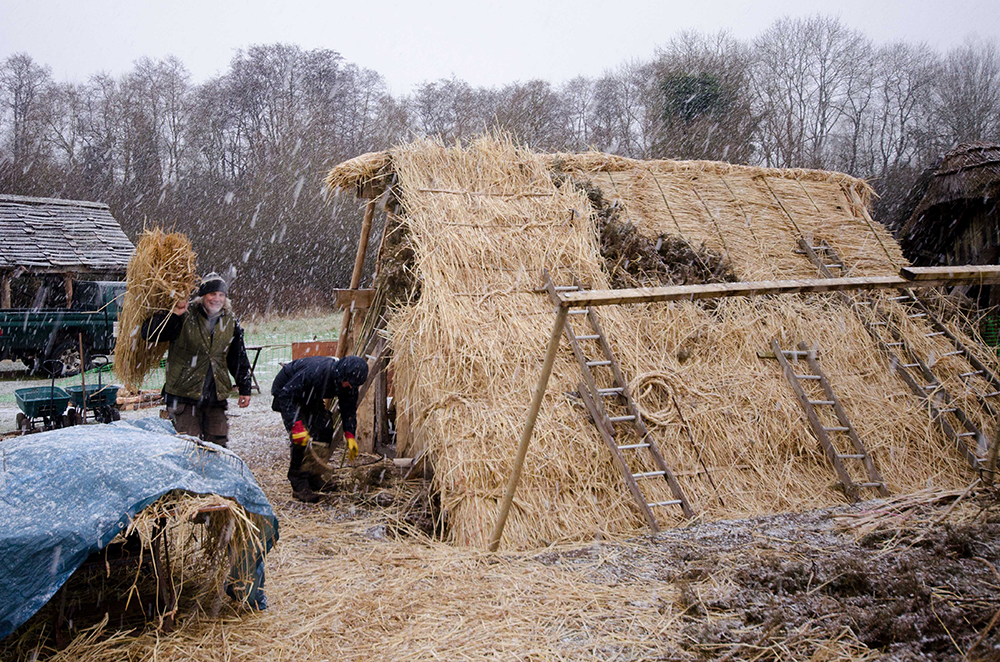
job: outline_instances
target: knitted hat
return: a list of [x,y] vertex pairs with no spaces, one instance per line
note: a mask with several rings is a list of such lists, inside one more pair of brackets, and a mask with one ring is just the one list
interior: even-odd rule
[[215,272],[211,272],[203,277],[198,289],[197,296],[201,297],[209,293],[216,292],[221,292],[228,295],[228,286],[221,276]]
[[366,361],[362,357],[350,355],[345,357],[339,361],[337,365],[340,381],[347,381],[355,388],[360,388],[366,381],[368,374],[368,366]]

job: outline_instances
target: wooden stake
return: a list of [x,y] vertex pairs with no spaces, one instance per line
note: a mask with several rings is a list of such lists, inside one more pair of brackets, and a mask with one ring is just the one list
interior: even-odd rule
[[[367,201],[355,264],[350,285],[350,289],[354,290],[358,289],[360,281],[376,203],[375,199]],[[338,338],[337,357],[341,358],[345,356],[347,349],[347,343],[353,308],[353,303],[350,308],[346,309],[343,316],[341,328]]]
[[84,351],[84,347],[82,333],[78,334],[80,357],[80,372],[82,391],[82,422],[86,425],[86,414],[87,394],[85,378]]
[[4,272],[2,276],[2,284],[0,284],[0,308],[7,309],[11,307],[11,276],[10,272]]
[[557,311],[547,348],[546,355],[522,433],[517,453],[497,520],[490,538],[489,551],[495,552],[498,548],[509,511],[520,477],[528,446],[552,369],[560,340],[568,313],[568,307],[560,306]]

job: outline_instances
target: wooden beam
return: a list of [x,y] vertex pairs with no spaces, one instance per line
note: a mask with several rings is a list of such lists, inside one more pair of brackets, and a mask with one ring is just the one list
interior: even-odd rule
[[[894,289],[912,287],[932,287],[967,282],[970,278],[960,277],[931,276],[926,279],[912,280],[897,276],[879,277],[859,277],[723,283],[611,290],[598,290],[560,293],[560,305],[576,308],[611,305],[632,304],[761,295],[883,289]],[[993,267],[993,272],[983,272],[976,282],[989,283],[1000,283],[1000,267]]]
[[74,279],[72,274],[68,273],[64,275],[64,282],[66,298],[66,308],[68,309],[72,307],[73,299],[73,285]]
[[955,285],[968,284],[967,281],[980,282],[996,282],[1000,273],[1000,266],[992,265],[958,265],[954,266],[924,267],[904,267],[900,269],[900,276],[912,281],[921,281],[946,279],[954,281],[964,281],[962,282],[954,282]]
[[[371,227],[377,200],[369,200],[366,206],[355,264],[350,285],[350,290],[357,290],[359,285]],[[346,355],[352,312],[352,308],[347,308],[344,313],[340,333],[338,337],[338,345],[337,356],[341,358]]]
[[2,283],[0,283],[0,308],[7,309],[11,308],[11,284],[12,274],[8,271],[4,271],[2,275]]
[[521,436],[513,468],[500,508],[500,512],[490,537],[489,549],[492,553],[498,549],[509,511],[520,477],[528,446],[552,369],[568,313],[568,308],[561,306],[557,310],[555,319],[548,343],[545,358]]
[[335,289],[334,292],[337,307],[342,308],[365,309],[370,308],[374,297],[375,289]]

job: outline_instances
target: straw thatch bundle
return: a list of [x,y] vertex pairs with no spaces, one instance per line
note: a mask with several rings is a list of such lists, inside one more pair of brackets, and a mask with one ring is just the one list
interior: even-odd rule
[[[391,150],[391,164],[421,291],[418,301],[389,310],[398,428],[409,432],[399,448],[409,456],[425,449],[435,465],[435,485],[450,526],[448,539],[462,545],[484,545],[495,521],[553,319],[551,302],[535,291],[543,268],[561,285],[575,277],[594,289],[609,288],[609,267],[601,253],[595,211],[585,190],[594,186],[620,207],[621,216],[649,238],[663,237],[720,255],[740,281],[818,277],[816,267],[797,251],[800,236],[834,247],[851,276],[893,275],[905,262],[895,241],[866,214],[871,191],[864,182],[838,173],[755,168],[703,162],[637,161],[600,154],[541,156],[499,138],[451,148],[426,140]],[[776,361],[761,358],[776,337],[786,350],[803,341],[818,348],[821,363],[892,492],[906,492],[928,485],[955,490],[970,474],[868,335],[858,314],[837,294],[601,308],[598,317],[628,380],[660,375],[639,391],[640,406],[661,416],[653,434],[702,518],[719,519],[825,506],[844,498],[830,487],[837,480]],[[502,542],[523,549],[552,542],[632,534],[643,522],[609,454],[576,394],[581,377],[570,347],[564,342],[556,361]],[[915,347],[934,361],[947,350],[921,320],[908,318],[899,304],[877,294]],[[970,400],[960,365],[953,357],[941,359],[935,368],[953,395]],[[350,187],[350,177],[338,167],[327,181]],[[679,512],[660,511],[661,524],[680,524]],[[978,424],[991,432],[995,424],[970,405]],[[670,499],[666,484],[646,494],[652,500]]]
[[196,284],[196,257],[189,239],[181,233],[167,233],[157,227],[144,232],[128,265],[126,277],[127,288],[119,318],[119,329],[115,349],[114,371],[127,389],[138,391],[146,374],[158,366],[167,348],[166,343],[144,341],[140,336],[140,327],[154,312],[171,310],[176,303],[188,297]]

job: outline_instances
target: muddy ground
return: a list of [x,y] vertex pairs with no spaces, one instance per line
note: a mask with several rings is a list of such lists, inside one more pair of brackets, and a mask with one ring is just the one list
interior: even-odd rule
[[[0,644],[0,659],[162,660],[375,659],[862,660],[1000,660],[1000,493],[979,484],[964,493],[926,493],[802,513],[711,523],[618,541],[600,541],[492,556],[479,550],[456,550],[401,526],[405,521],[418,528],[432,519],[420,480],[403,483],[400,474],[370,456],[365,471],[343,471],[341,489],[314,506],[293,502],[284,475],[287,459],[282,429],[264,394],[247,409],[233,411],[231,448],[245,459],[271,500],[281,525],[281,540],[268,559],[270,609],[262,613],[232,612],[213,620],[201,614],[172,634],[159,633],[152,623],[120,635],[105,627],[88,644],[57,651],[41,624],[51,615],[42,613]],[[156,410],[125,413],[126,419],[156,415]],[[288,633],[307,630],[311,634],[297,638]]]

